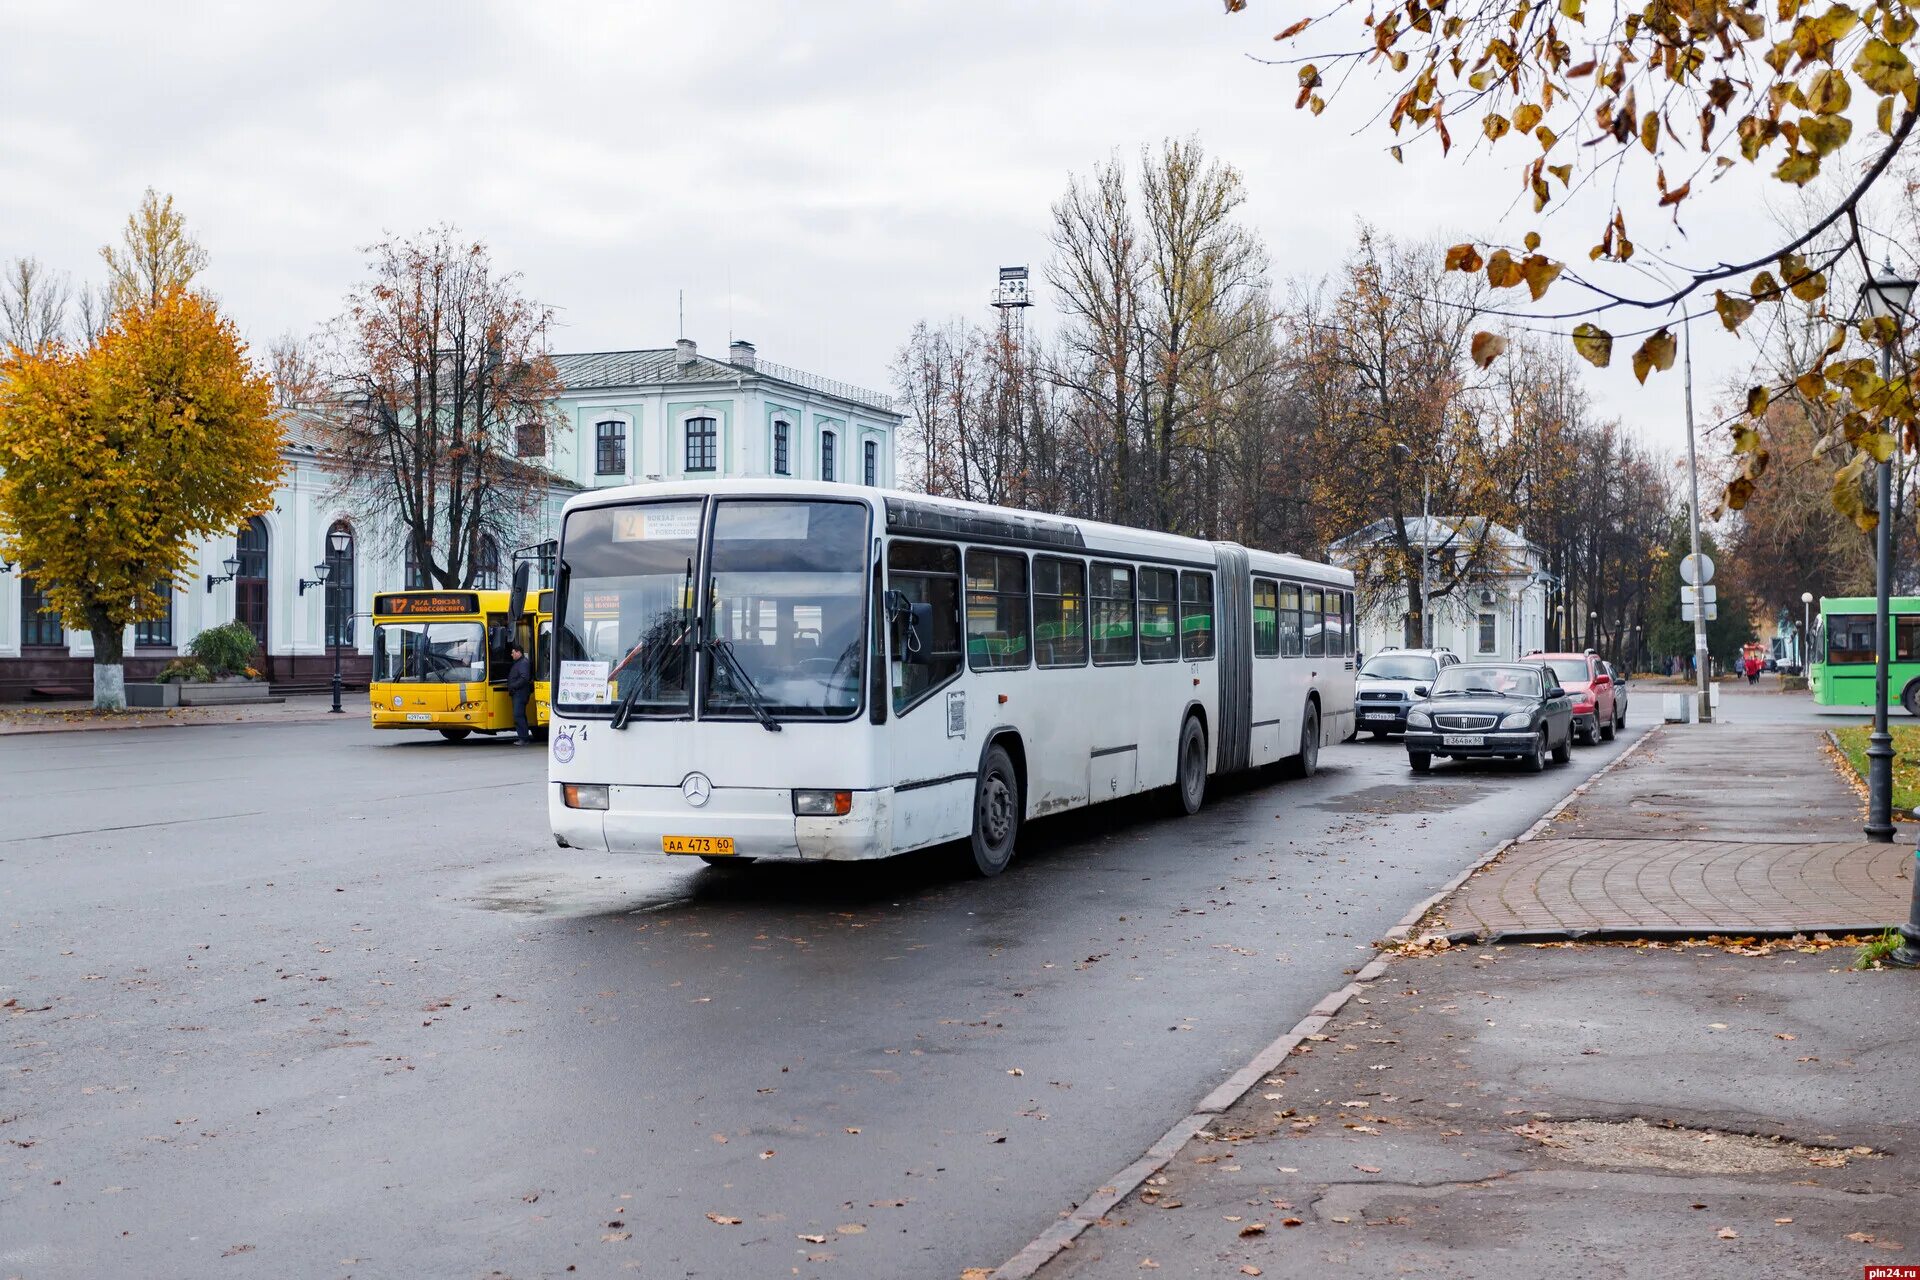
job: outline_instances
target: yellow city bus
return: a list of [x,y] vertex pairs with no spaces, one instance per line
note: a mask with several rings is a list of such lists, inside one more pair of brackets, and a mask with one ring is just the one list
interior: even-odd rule
[[547,725],[549,697],[544,651],[551,628],[552,592],[540,592],[532,609],[523,607],[511,624],[514,596],[526,601],[524,586],[517,590],[415,590],[376,594],[373,607],[374,651],[369,701],[373,728],[436,731],[452,742],[476,733],[489,735],[514,732],[511,702],[505,683],[511,661],[509,646],[517,640],[535,663],[536,685],[529,707],[529,724],[539,730]]

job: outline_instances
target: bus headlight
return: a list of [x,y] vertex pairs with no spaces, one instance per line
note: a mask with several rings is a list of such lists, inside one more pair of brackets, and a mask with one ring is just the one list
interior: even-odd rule
[[605,784],[563,784],[563,798],[566,806],[573,809],[605,810],[609,809],[609,787]]
[[1431,718],[1427,712],[1415,709],[1408,712],[1405,723],[1410,727],[1417,728],[1426,728],[1431,727]]
[[793,790],[792,795],[793,813],[797,816],[846,816],[851,810],[851,790]]

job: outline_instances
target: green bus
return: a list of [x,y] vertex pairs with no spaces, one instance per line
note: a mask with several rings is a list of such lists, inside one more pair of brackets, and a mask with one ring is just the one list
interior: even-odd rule
[[[1816,707],[1852,710],[1871,709],[1874,703],[1876,667],[1875,638],[1876,600],[1872,597],[1821,598],[1818,619],[1810,646],[1809,683]],[[1920,716],[1920,597],[1894,597],[1889,601],[1894,643],[1889,663],[1889,704],[1902,706],[1909,714]]]

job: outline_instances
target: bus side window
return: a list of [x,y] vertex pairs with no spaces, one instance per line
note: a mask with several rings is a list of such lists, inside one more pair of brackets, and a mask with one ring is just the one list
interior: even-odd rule
[[1139,607],[1140,653],[1142,662],[1162,662],[1175,660],[1179,654],[1179,641],[1175,615],[1177,607],[1177,574],[1172,570],[1142,567],[1139,572]]
[[1280,588],[1279,617],[1280,651],[1283,657],[1296,658],[1303,655],[1301,617],[1301,591],[1298,585],[1286,582]]
[[1278,584],[1272,579],[1254,578],[1252,594],[1253,649],[1255,657],[1278,657],[1280,650]]
[[1336,657],[1345,656],[1345,639],[1344,616],[1340,592],[1328,589],[1324,594],[1324,624],[1326,656]]
[[888,591],[904,596],[909,606],[922,605],[901,628],[906,640],[893,651],[893,700],[896,713],[902,713],[958,674],[962,660],[960,599],[960,561],[958,548],[948,545],[895,540],[888,548]]
[[1211,573],[1183,571],[1181,575],[1181,627],[1183,656],[1188,660],[1210,660],[1214,655],[1213,618],[1213,577]]
[[1318,588],[1306,588],[1303,595],[1303,620],[1305,636],[1305,654],[1309,657],[1325,656],[1324,616],[1322,612],[1323,592]]
[[1029,613],[1027,559],[1023,554],[974,550],[967,552],[966,632],[969,663],[974,669],[1023,669],[1029,665]]
[[1034,560],[1034,635],[1036,659],[1041,667],[1083,667],[1087,660],[1085,562],[1038,555]]
[[1134,574],[1131,567],[1117,564],[1094,562],[1092,585],[1093,659],[1096,665],[1130,665],[1135,662],[1138,648],[1134,604]]

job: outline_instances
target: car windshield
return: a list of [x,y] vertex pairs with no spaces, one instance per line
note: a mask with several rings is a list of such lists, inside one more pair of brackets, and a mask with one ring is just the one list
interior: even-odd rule
[[440,684],[484,681],[486,677],[486,652],[482,625],[477,622],[383,623],[375,627],[374,682]]
[[707,663],[703,714],[750,714],[755,696],[774,717],[842,717],[858,709],[866,648],[865,563],[867,508],[843,501],[727,500],[719,504],[714,522],[709,610],[711,638],[729,644],[739,667],[723,662]]
[[1431,657],[1408,654],[1387,654],[1376,656],[1367,660],[1360,674],[1362,678],[1427,681],[1433,678],[1438,668],[1437,661]]
[[1551,667],[1562,684],[1587,684],[1591,678],[1587,662],[1583,659],[1548,659],[1545,664]]
[[1431,688],[1431,696],[1436,699],[1452,696],[1491,695],[1519,698],[1538,698],[1541,691],[1541,678],[1538,670],[1530,667],[1463,664],[1453,666],[1440,673]]

